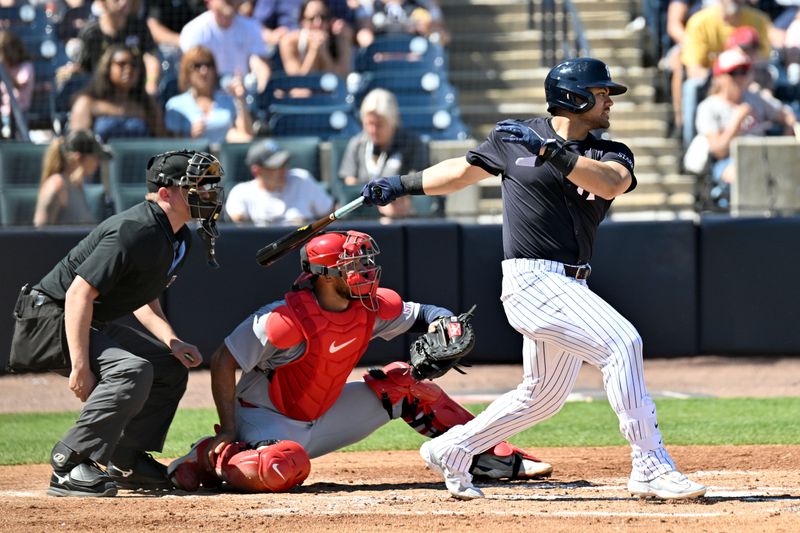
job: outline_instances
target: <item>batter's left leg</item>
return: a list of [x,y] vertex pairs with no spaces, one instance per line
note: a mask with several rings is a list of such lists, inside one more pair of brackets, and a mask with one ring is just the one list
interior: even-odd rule
[[577,377],[581,364],[579,358],[552,344],[525,337],[523,343],[524,374],[522,383],[515,389],[501,396],[490,404],[487,409],[465,424],[456,427],[431,442],[432,452],[440,455],[442,463],[457,471],[467,472],[474,456],[488,450],[496,444],[529,427],[556,414],[566,401]]

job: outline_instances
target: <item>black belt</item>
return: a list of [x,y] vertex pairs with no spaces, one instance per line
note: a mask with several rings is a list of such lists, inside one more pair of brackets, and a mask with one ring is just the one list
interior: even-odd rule
[[585,265],[574,266],[563,264],[564,270],[566,276],[580,280],[584,280],[588,278],[591,273],[591,266],[587,264]]
[[53,300],[46,294],[36,289],[31,289],[29,294],[34,300],[33,306],[38,307],[44,304]]

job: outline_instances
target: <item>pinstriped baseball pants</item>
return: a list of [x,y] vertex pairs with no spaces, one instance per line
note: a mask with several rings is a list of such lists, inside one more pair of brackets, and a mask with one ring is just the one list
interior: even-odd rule
[[442,453],[444,462],[460,471],[468,471],[472,457],[499,442],[557,413],[565,402],[573,387],[582,363],[586,362],[600,369],[608,399],[620,422],[620,430],[632,447],[632,479],[645,481],[675,469],[674,463],[663,445],[655,414],[655,407],[646,390],[643,373],[642,340],[633,325],[601,298],[590,290],[585,281],[566,277],[561,263],[542,260],[513,259],[503,261],[503,286],[501,299],[510,325],[524,336],[523,347],[524,376],[521,385],[496,400],[483,412],[465,425],[455,427],[432,442]]

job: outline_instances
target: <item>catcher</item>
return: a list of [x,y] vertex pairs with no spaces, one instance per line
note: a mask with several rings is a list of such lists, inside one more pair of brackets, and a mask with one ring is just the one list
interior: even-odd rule
[[[211,359],[212,390],[220,421],[216,436],[203,437],[188,454],[170,463],[167,473],[176,487],[193,492],[201,485],[251,492],[283,492],[303,482],[310,472],[309,460],[361,440],[392,419],[401,418],[422,435],[434,437],[474,417],[430,380],[455,367],[474,345],[474,333],[469,322],[470,312],[457,317],[449,310],[437,306],[403,301],[395,291],[379,287],[381,268],[374,262],[380,249],[369,235],[355,231],[323,233],[309,241],[301,251],[302,272],[285,298],[262,307],[236,327]],[[505,442],[476,457],[471,470],[474,475],[498,479],[534,478],[550,475],[552,466]],[[364,374],[363,381],[345,382],[374,337],[388,340],[415,328],[427,331],[412,346],[412,364],[397,361]],[[242,373],[237,385],[235,373],[241,367]]]

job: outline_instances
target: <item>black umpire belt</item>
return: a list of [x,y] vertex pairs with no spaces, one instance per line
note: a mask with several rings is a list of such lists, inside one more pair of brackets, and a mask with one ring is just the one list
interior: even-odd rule
[[591,273],[591,266],[587,264],[585,265],[580,265],[576,266],[564,264],[563,266],[565,275],[568,277],[577,279],[578,280],[586,280]]

